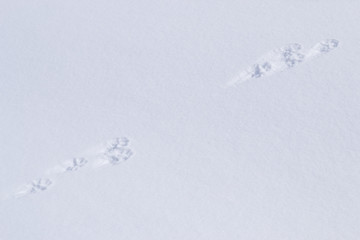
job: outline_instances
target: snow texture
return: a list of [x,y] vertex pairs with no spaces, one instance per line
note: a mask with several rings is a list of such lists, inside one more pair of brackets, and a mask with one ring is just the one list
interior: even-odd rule
[[29,1],[23,0],[2,0],[0,8],[0,240],[235,240],[358,240],[360,235],[360,85],[359,76],[360,50],[359,45],[360,1],[223,0],[219,1],[74,0]]

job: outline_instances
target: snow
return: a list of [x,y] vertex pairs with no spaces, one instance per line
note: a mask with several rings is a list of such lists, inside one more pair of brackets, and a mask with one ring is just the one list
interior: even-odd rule
[[357,239],[360,234],[360,147],[360,123],[358,67],[360,53],[358,29],[360,1],[262,1],[258,0],[232,1],[114,1],[75,1],[65,0],[43,1],[3,0],[0,9],[0,144],[0,240],[41,239],[128,239],[313,239],[320,240]]

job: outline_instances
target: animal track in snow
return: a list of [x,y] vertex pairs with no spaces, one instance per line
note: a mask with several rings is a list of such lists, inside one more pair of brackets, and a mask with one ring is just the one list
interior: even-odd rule
[[103,150],[100,151],[100,155],[95,164],[94,167],[100,167],[108,164],[115,165],[116,165],[129,159],[133,154],[132,150],[128,147],[129,141],[127,138],[123,137],[121,138],[116,138],[108,142]]
[[246,69],[242,71],[230,81],[227,84],[227,86],[232,86],[237,84],[248,80],[262,77],[271,75],[278,72],[291,68],[305,61],[309,60],[314,57],[327,53],[333,50],[338,47],[340,41],[333,39],[328,39],[318,43],[307,52],[305,54],[302,50],[302,46],[297,43],[290,44],[280,48],[275,49],[266,54],[259,58],[256,62]]
[[75,157],[71,159],[63,161],[59,164],[45,171],[47,175],[62,174],[66,172],[73,172],[79,170],[79,169],[84,167],[88,162],[88,161],[86,158],[82,157]]
[[107,143],[107,149],[112,149],[121,147],[125,147],[128,146],[129,142],[129,139],[125,137],[120,137],[116,138],[112,140]]
[[109,163],[113,165],[118,164],[121,162],[128,160],[133,154],[131,150],[132,149],[121,147],[104,153],[105,157],[109,162]]
[[85,165],[88,161],[84,158],[80,157],[82,158],[73,158],[71,161],[67,162],[66,163],[65,171],[75,171],[84,166],[85,166]]
[[339,41],[335,39],[327,39],[325,40],[320,42],[316,44],[307,52],[306,57],[308,59],[325,54],[335,49],[339,46]]
[[265,54],[256,61],[256,63],[246,69],[247,70],[242,71],[234,78],[228,83],[228,86],[231,86],[237,83],[246,81],[250,79],[262,77],[271,75],[277,72],[293,67],[304,60],[304,55],[300,51],[302,47],[299,43],[293,43],[280,48],[275,49]]
[[86,168],[89,162],[93,162],[93,167],[97,167],[107,165],[116,165],[120,163],[129,159],[133,155],[133,151],[128,147],[129,143],[129,139],[125,137],[118,137],[104,144],[97,150],[93,150],[87,153],[85,157],[76,157],[69,160],[66,160],[55,166],[47,170],[44,175],[47,177],[39,178],[30,182],[30,183],[25,184],[12,194],[7,195],[17,198],[25,196],[31,194],[46,191],[49,187],[53,186],[54,180],[59,180],[58,177],[63,175],[67,172],[75,172],[82,168]]
[[300,44],[292,44],[281,50],[282,59],[288,68],[293,67],[304,60],[304,53],[303,55],[300,51],[302,47]]
[[44,191],[48,189],[52,184],[53,186],[53,182],[51,179],[47,178],[40,178],[35,180],[34,180],[30,183],[27,184],[22,187],[15,193],[15,197],[21,197],[30,194],[32,194]]
[[271,64],[267,62],[266,62],[262,64],[256,64],[252,66],[250,71],[251,75],[251,78],[257,78],[261,77],[271,70]]

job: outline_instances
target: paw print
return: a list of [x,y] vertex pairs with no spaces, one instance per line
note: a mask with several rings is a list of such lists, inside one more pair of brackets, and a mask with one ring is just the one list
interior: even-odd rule
[[47,190],[49,186],[53,184],[53,183],[50,179],[46,178],[42,178],[32,181],[31,185],[30,193],[36,193],[38,192]]
[[27,184],[21,188],[20,189],[20,190],[15,193],[15,197],[17,198],[25,196],[29,194],[32,194],[44,191],[48,189],[53,183],[53,181],[48,178],[38,178],[40,179],[33,180],[31,183]]
[[67,164],[68,166],[65,167],[65,171],[75,171],[84,166],[88,161],[84,158],[73,158],[72,161]]
[[254,78],[259,78],[263,76],[267,72],[271,70],[271,64],[267,62],[266,62],[262,64],[257,64],[253,65],[253,66],[250,71],[251,73],[251,77]]
[[323,41],[319,43],[318,42],[317,49],[318,51],[322,53],[326,53],[338,47],[339,43],[339,41],[335,39],[328,39]]
[[299,52],[301,49],[301,45],[299,44],[293,44],[283,50],[282,55],[282,59],[288,67],[292,67],[299,63],[303,61],[305,57],[305,55]]
[[108,143],[105,151],[104,154],[105,159],[111,164],[114,165],[118,164],[121,162],[128,160],[133,154],[132,150],[128,147],[129,141],[128,139],[124,137],[119,137],[121,138],[116,138]]

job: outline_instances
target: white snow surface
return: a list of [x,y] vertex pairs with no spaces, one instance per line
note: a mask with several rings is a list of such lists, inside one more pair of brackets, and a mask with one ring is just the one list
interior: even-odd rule
[[357,240],[360,236],[360,34],[357,30],[360,22],[360,1],[288,1],[232,0],[214,1],[76,0],[29,1],[21,0],[2,0],[0,8],[0,240],[96,240],[100,239],[153,240],[236,240],[285,240]]

